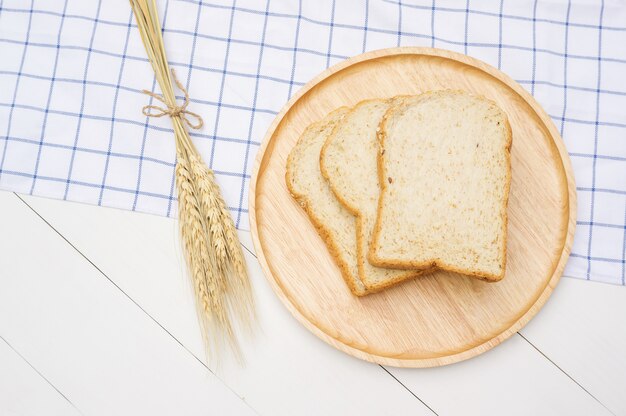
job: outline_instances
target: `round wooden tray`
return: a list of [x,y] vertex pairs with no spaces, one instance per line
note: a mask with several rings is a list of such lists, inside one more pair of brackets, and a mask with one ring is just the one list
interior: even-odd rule
[[[337,348],[356,357],[381,364],[405,367],[425,367],[443,365],[473,357],[497,345],[520,329],[539,311],[558,282],[570,252],[575,227],[576,205],[575,184],[567,151],[552,121],[531,95],[505,74],[481,61],[453,52],[427,48],[395,48],[370,52],[347,60],[326,70],[301,89],[287,104],[273,122],[258,154],[251,182],[249,206],[252,235],[259,261],[276,294],[299,321],[320,338]],[[487,283],[452,273],[440,272],[407,282],[379,293],[360,298],[351,294],[321,239],[303,211],[291,197],[285,185],[285,165],[288,154],[305,127],[339,106],[350,106],[364,99],[418,93],[438,89],[460,89],[485,96],[495,101],[508,115],[513,130],[512,161],[512,180],[508,210],[509,219],[506,276],[500,283]]]

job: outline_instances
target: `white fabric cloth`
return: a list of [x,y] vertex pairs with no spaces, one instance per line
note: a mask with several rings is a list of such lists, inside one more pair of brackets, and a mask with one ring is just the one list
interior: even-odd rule
[[[505,1],[497,2],[425,0],[300,1],[260,0],[159,1],[168,58],[192,97],[190,109],[203,115],[205,126],[191,135],[205,159],[215,171],[238,227],[248,229],[247,206],[251,166],[265,131],[280,108],[299,87],[328,66],[365,51],[400,45],[435,46],[468,54],[502,69],[530,91],[545,108],[561,131],[573,163],[578,189],[578,228],[566,275],[624,285],[626,231],[626,6],[616,1]],[[126,0],[89,1],[77,0],[5,0],[0,3],[0,187],[8,190],[172,216],[176,213],[174,177],[175,152],[169,118],[154,119],[143,116],[140,109],[152,100],[140,90],[155,89],[154,77]]]

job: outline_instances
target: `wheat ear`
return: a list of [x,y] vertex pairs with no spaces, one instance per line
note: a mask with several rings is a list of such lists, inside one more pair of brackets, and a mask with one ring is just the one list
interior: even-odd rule
[[254,301],[241,246],[238,239],[236,229],[230,213],[221,196],[214,174],[199,158],[198,154],[190,154],[190,161],[191,170],[195,178],[201,205],[206,221],[210,246],[215,255],[218,277],[228,293],[229,309],[235,314],[246,328],[250,329],[255,317]]
[[196,294],[198,313],[208,351],[210,358],[212,351],[216,353],[221,349],[221,339],[216,337],[208,338],[212,335],[224,334],[227,340],[239,357],[239,351],[232,327],[228,318],[225,295],[226,285],[216,265],[215,253],[212,249],[207,219],[203,212],[203,208],[196,189],[197,185],[194,181],[194,176],[187,156],[183,152],[179,152],[176,168],[176,180],[179,203],[179,224],[186,260]]

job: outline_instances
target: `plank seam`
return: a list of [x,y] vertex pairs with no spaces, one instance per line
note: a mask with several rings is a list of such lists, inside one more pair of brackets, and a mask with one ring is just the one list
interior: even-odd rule
[[13,351],[31,368],[51,387],[80,414],[83,415],[85,414],[58,388],[47,378],[23,355],[11,344],[0,334],[0,339]]
[[565,375],[573,382],[603,407],[610,413],[615,416],[617,416],[616,414],[597,398],[569,374],[554,361],[550,358],[536,346],[531,342],[520,332],[516,333],[546,359]]
[[414,397],[419,401],[435,415],[438,416],[440,415],[436,412],[425,402],[410,389],[404,384],[384,366],[379,364],[380,369],[381,368],[388,374]]

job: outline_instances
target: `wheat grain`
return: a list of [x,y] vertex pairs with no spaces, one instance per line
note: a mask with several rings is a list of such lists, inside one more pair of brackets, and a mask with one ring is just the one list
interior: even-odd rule
[[246,327],[251,328],[250,324],[254,319],[254,305],[253,298],[243,254],[232,218],[220,194],[218,185],[213,172],[195,155],[190,155],[190,165],[198,190],[198,194],[201,198],[200,202],[205,213],[210,245],[215,254],[219,281],[222,282],[228,293],[236,294],[235,302],[230,302],[230,307]]
[[192,154],[189,160],[192,172],[194,176],[198,190],[198,194],[201,198],[200,202],[203,210],[206,216],[208,229],[211,241],[211,245],[221,268],[227,261],[226,248],[226,244],[224,232],[224,226],[221,219],[221,212],[218,200],[215,193],[214,180],[212,173],[200,159]]

